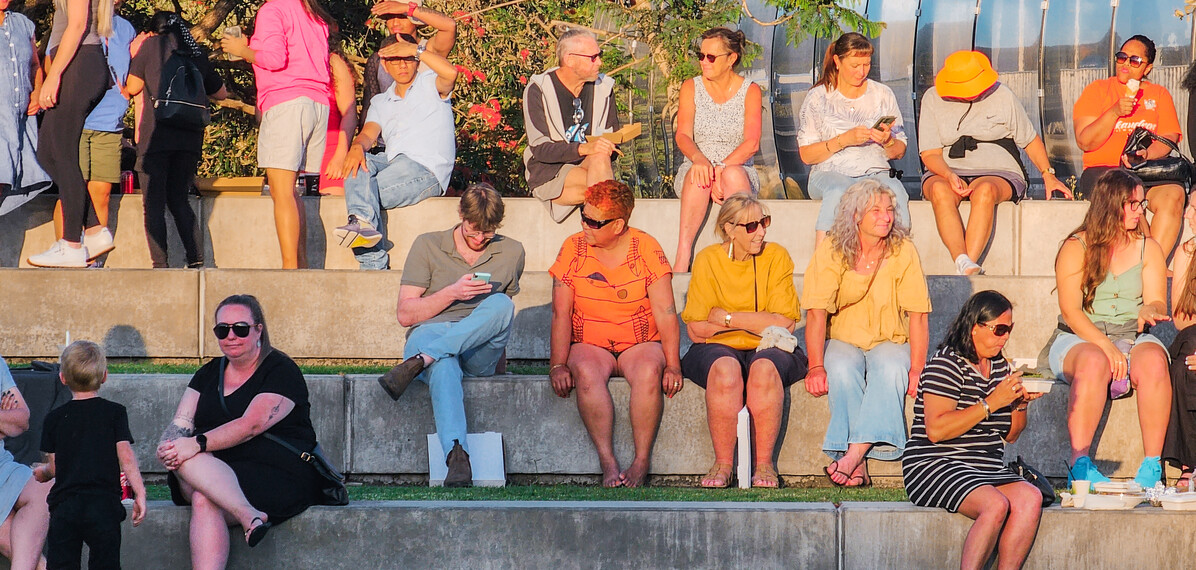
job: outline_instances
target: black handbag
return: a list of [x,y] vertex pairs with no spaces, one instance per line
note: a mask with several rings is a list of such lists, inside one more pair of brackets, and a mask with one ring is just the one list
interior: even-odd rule
[[[332,506],[344,506],[349,504],[349,498],[345,484],[346,478],[325,456],[319,442],[310,453],[302,451],[293,445],[273,434],[264,432],[260,434],[267,439],[275,442],[291,452],[299,456],[300,460],[312,466],[321,479],[321,505]],[[227,358],[222,358],[219,367],[219,380],[217,391],[221,408],[230,418],[234,417],[227,408],[224,396],[224,372],[227,362]]]
[[[1170,183],[1180,184],[1186,189],[1190,188],[1193,174],[1193,166],[1182,154],[1177,145],[1171,140],[1161,137],[1142,127],[1136,127],[1127,140],[1122,154],[1128,158],[1131,165],[1128,169],[1144,182],[1153,184]],[[1157,140],[1172,149],[1168,156],[1136,162],[1137,153],[1150,147]]]
[[1008,465],[1011,470],[1036,487],[1042,495],[1042,507],[1050,506],[1055,500],[1056,496],[1053,487],[1049,481],[1041,472],[1025,463],[1019,455],[1015,460]]

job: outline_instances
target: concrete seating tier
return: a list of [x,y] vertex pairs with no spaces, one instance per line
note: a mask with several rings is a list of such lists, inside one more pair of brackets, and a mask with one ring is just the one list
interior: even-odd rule
[[[426,568],[691,568],[695,569],[750,568],[773,569],[958,568],[961,548],[971,521],[961,515],[899,503],[745,503],[394,501],[354,503],[346,507],[314,507],[271,531],[269,537],[255,549],[247,548],[233,529],[229,569]],[[1188,566],[1196,535],[1180,531],[1191,523],[1188,514],[1141,507],[1132,511],[1086,511],[1056,507],[1044,510],[1036,541],[1025,564],[1026,569],[1081,568],[1096,570],[1146,567],[1179,568]],[[155,500],[142,526],[122,525],[122,566],[130,568],[189,569],[188,509]]]
[[[984,265],[989,275],[1052,275],[1054,254],[1061,239],[1081,222],[1088,203],[1025,201],[1018,205],[1004,203],[998,208],[994,234]],[[204,238],[205,258],[210,268],[281,268],[270,197],[224,195],[193,200],[193,206],[201,215]],[[540,202],[531,198],[509,198],[503,233],[521,241],[527,249],[527,271],[545,271],[551,266],[565,237],[581,229],[576,215],[559,225],[552,223]],[[55,239],[50,221],[55,197],[40,197],[0,220],[0,267],[25,266],[25,259],[48,248]],[[309,263],[315,269],[358,269],[351,251],[328,241],[332,230],[346,221],[346,211],[342,197],[306,197]],[[423,232],[445,229],[457,221],[457,198],[432,198],[412,207],[390,210],[388,238],[395,244],[391,251],[392,267],[400,270],[413,239]],[[142,196],[135,195],[112,195],[110,221],[115,233],[117,247],[105,260],[109,268],[149,268],[150,262],[144,232]],[[814,222],[821,202],[805,200],[766,200],[775,221],[768,238],[788,248],[800,272],[804,270],[813,251]],[[937,234],[930,202],[917,200],[911,203],[913,235],[927,274],[955,274],[955,266]],[[671,258],[676,249],[679,204],[677,200],[645,199],[637,202],[631,224],[654,235]],[[182,250],[173,226],[169,224],[172,266],[183,266]],[[699,234],[698,248],[716,241],[712,229],[717,207]]]
[[[324,449],[346,472],[359,477],[385,476],[406,479],[425,477],[428,471],[426,434],[436,431],[426,385],[416,381],[396,404],[386,396],[373,375],[321,376],[307,376],[314,425]],[[546,376],[507,376],[467,379],[464,392],[470,432],[494,431],[503,433],[506,471],[509,475],[587,476],[600,474],[596,455],[576,409],[575,396],[563,400],[555,395]],[[706,419],[705,392],[688,381],[681,393],[666,401],[654,452],[651,473],[659,476],[695,476],[704,473],[714,461]],[[154,454],[162,430],[172,417],[189,377],[184,375],[113,375],[103,389],[102,395],[127,406],[138,459],[144,473],[165,473]],[[812,398],[800,382],[789,388],[776,463],[780,474],[808,483],[826,484],[822,468],[829,460],[820,450],[829,416],[826,398]],[[1057,383],[1054,390],[1031,407],[1028,428],[1007,453],[1011,459],[1019,455],[1050,477],[1064,478],[1068,448],[1066,420],[1068,394],[1065,386]],[[1093,455],[1102,471],[1116,477],[1133,477],[1142,458],[1135,397],[1112,402],[1097,434]],[[620,378],[610,382],[616,413],[615,447],[618,457],[627,462],[633,455],[633,444],[627,417],[628,385]],[[869,469],[880,485],[901,486],[899,463],[873,460]],[[907,399],[906,420],[912,422],[912,400]]]
[[[211,269],[199,270],[50,270],[0,269],[0,283],[4,283],[4,295],[0,295],[0,353],[7,357],[56,357],[67,330],[72,337],[102,341],[110,357],[192,358],[219,354],[211,331],[214,306],[227,295],[252,292],[265,304],[274,342],[293,357],[327,359],[400,359],[405,336],[394,315],[402,272],[242,270]],[[931,346],[937,346],[962,303],[974,292],[994,288],[1014,301],[1017,327],[1005,354],[1011,357],[1036,357],[1056,325],[1057,308],[1053,277],[931,276],[929,283],[934,310],[930,316]],[[546,272],[526,272],[515,300],[517,315],[507,357],[514,359],[548,359],[549,353],[551,278]],[[683,307],[689,274],[679,275],[673,280],[677,307]],[[1174,336],[1174,328],[1168,323],[1155,329],[1166,343]],[[793,277],[800,292],[802,276]]]

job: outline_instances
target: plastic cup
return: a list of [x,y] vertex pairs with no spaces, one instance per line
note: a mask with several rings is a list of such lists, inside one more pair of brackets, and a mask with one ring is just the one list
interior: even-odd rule
[[1073,500],[1076,508],[1083,508],[1086,498],[1089,493],[1091,486],[1091,482],[1086,480],[1073,480],[1072,486]]

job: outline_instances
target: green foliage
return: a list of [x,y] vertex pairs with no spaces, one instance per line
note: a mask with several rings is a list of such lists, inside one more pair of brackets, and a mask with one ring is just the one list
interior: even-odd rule
[[796,46],[807,37],[812,36],[827,38],[836,38],[845,31],[856,31],[870,37],[879,36],[884,27],[883,23],[870,22],[864,15],[857,11],[855,7],[863,5],[863,0],[842,0],[838,2],[834,0],[764,0],[765,2],[778,8],[778,12],[792,17],[786,23],[786,34],[789,44]]

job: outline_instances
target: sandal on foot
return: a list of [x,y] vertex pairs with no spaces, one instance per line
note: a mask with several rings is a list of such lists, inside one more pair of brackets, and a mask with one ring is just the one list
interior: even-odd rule
[[838,474],[842,475],[848,479],[849,483],[851,479],[851,474],[838,470],[838,460],[834,460],[830,465],[824,467],[824,472],[832,484],[837,487],[842,487],[846,484],[836,482],[833,477],[833,474]]
[[779,488],[780,484],[779,474],[771,464],[761,464],[756,466],[754,475],[751,482],[753,488]]
[[1181,473],[1174,486],[1181,492],[1186,491],[1193,476],[1193,469],[1189,467],[1181,469]]
[[[259,544],[265,537],[273,524],[268,521],[264,521],[259,517],[255,517],[251,521],[251,526],[245,533],[247,545],[252,548]],[[253,522],[260,522],[261,524],[253,527]]]
[[844,486],[851,488],[864,488],[871,487],[873,483],[869,475],[865,474],[853,475]]
[[[703,478],[701,483],[701,487],[706,488],[726,488],[730,486],[733,468],[732,464],[715,463]],[[711,480],[714,482],[707,485],[706,480]]]

